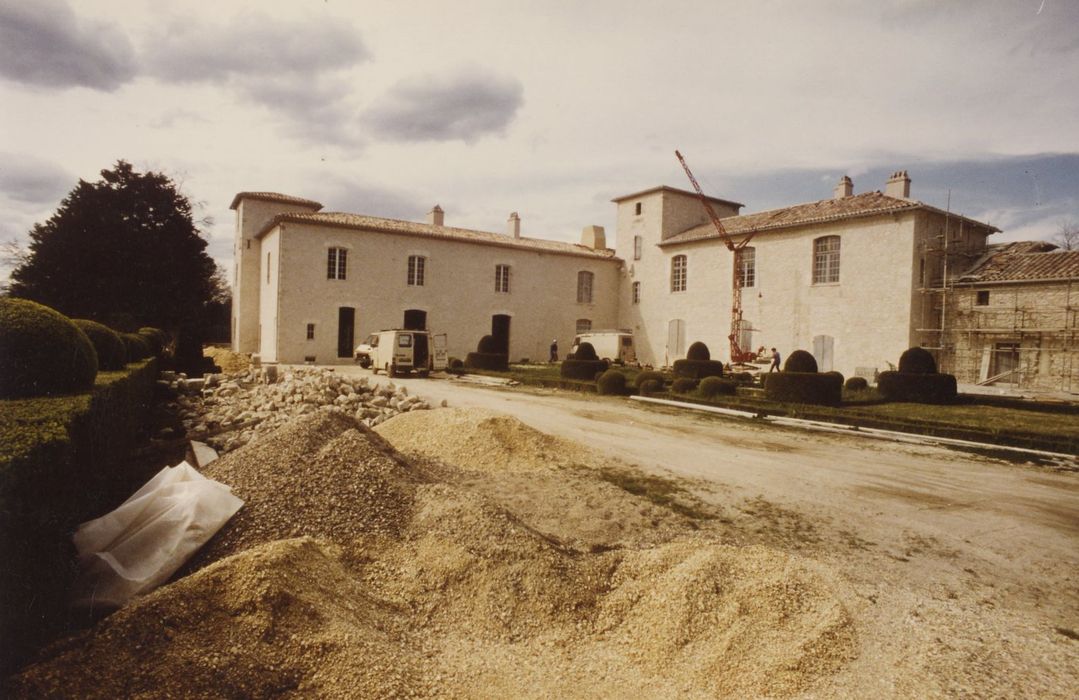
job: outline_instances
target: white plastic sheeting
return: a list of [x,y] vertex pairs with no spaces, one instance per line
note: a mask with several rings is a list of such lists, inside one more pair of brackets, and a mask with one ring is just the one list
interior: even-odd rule
[[120,608],[134,596],[147,592],[164,583],[243,506],[243,501],[232,494],[230,487],[203,476],[186,461],[174,467],[166,467],[113,512],[79,526],[73,537],[79,556],[80,572],[76,582],[73,606],[100,608]]

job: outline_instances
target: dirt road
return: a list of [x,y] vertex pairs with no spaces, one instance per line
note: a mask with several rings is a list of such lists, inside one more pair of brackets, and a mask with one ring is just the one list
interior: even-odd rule
[[607,456],[652,473],[677,478],[719,513],[715,526],[730,541],[741,544],[763,544],[795,552],[833,568],[850,584],[846,600],[861,626],[861,653],[831,689],[837,694],[1020,696],[1076,695],[1079,688],[1079,472],[1008,462],[937,447],[902,444],[756,425],[745,421],[643,406],[626,400],[553,391],[510,391],[478,387],[452,380],[394,380],[435,404],[445,399],[451,406],[487,408],[509,414],[542,431],[580,442]]

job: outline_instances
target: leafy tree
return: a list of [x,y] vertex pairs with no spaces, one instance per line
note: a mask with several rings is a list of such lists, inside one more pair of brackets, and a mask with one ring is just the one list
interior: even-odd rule
[[205,251],[207,244],[192,219],[192,205],[169,177],[156,172],[137,173],[130,164],[120,159],[112,169],[101,171],[102,180],[92,183],[81,180],[44,224],[35,224],[30,233],[29,250],[11,274],[10,295],[39,301],[71,317],[95,319],[128,330],[147,325],[201,335],[207,308],[221,292],[212,258]]

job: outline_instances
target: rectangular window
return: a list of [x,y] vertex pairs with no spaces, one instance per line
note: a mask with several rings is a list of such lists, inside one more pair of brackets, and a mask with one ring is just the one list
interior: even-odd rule
[[327,262],[327,279],[333,279],[342,280],[346,279],[347,265],[347,250],[342,248],[329,248]]
[[755,287],[755,248],[751,247],[746,247],[736,252],[738,259],[738,273],[740,286],[744,288],[751,287]]
[[636,304],[640,304],[640,282],[634,282],[632,285],[632,303]]
[[687,259],[685,255],[679,255],[672,258],[671,265],[671,281],[670,285],[671,292],[684,292],[687,287]]
[[411,286],[424,286],[425,282],[425,257],[421,256],[409,256],[408,261],[407,285]]
[[508,293],[509,289],[510,265],[496,265],[495,291],[498,293]]
[[577,303],[592,303],[593,272],[588,271],[579,271],[577,283]]
[[250,239],[246,239],[246,249],[250,249],[251,243]]
[[828,236],[814,240],[814,252],[812,284],[830,283],[838,283],[840,271],[840,236]]
[[306,326],[306,336],[307,340],[313,340],[315,336],[315,324],[309,322]]
[[578,319],[576,322],[576,329],[575,333],[578,334],[586,333],[590,332],[592,327],[592,323],[590,319]]
[[638,236],[634,236],[634,245],[633,260],[640,260],[642,251],[643,241],[642,236],[636,235]]
[[267,253],[266,274],[266,283],[268,284],[270,283],[271,267],[271,253],[269,252]]
[[976,306],[985,306],[989,305],[990,294],[989,290],[980,290],[976,292]]
[[642,214],[642,203],[638,201],[635,205],[635,215],[639,216],[640,215]]

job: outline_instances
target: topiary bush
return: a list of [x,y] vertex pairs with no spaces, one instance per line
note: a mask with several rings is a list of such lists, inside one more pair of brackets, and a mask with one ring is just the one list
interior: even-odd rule
[[0,398],[15,398],[77,393],[89,390],[93,385],[98,369],[97,355],[89,338],[70,319],[51,308],[28,300],[13,298],[0,298]]
[[847,379],[844,385],[844,388],[849,391],[860,391],[868,389],[868,382],[864,377],[857,376]]
[[120,336],[125,345],[127,358],[130,363],[150,357],[152,354],[150,346],[145,337],[135,333],[122,333]]
[[710,399],[720,395],[736,395],[738,383],[731,380],[725,380],[715,376],[710,376],[701,380],[696,391],[704,398]]
[[578,357],[574,359],[568,359],[562,362],[560,368],[560,375],[562,378],[588,381],[595,381],[596,375],[608,369],[609,365],[606,361],[595,359],[590,360],[580,359],[578,352]]
[[465,368],[476,369],[481,369],[495,371],[508,371],[508,359],[506,355],[495,353],[486,353],[476,352],[467,354],[464,364]]
[[578,360],[599,360],[593,345],[587,342],[583,342],[578,347],[573,359]]
[[162,330],[150,327],[144,327],[139,329],[138,334],[145,339],[149,347],[152,356],[160,358],[164,356],[168,340],[167,336]]
[[902,353],[899,360],[898,370],[900,373],[913,374],[937,374],[937,366],[933,356],[927,349],[920,347],[912,347]]
[[620,371],[613,369],[609,369],[601,373],[597,381],[597,393],[604,395],[622,395],[626,393],[626,376]]
[[654,378],[649,378],[638,384],[638,391],[640,395],[645,396],[657,393],[661,393],[663,389],[663,382]]
[[707,361],[711,360],[710,352],[707,346],[702,342],[697,341],[689,346],[686,357],[687,360],[702,361]]
[[672,392],[680,394],[687,394],[693,392],[697,387],[699,382],[697,379],[685,377],[680,377],[675,379],[672,385]]
[[497,354],[498,346],[492,335],[484,335],[480,340],[477,346],[477,352],[484,354]]
[[650,381],[654,381],[662,388],[665,381],[665,377],[661,372],[650,370],[639,372],[635,378],[635,384],[638,389],[642,389],[645,382]]
[[700,360],[682,359],[674,362],[672,368],[673,374],[677,377],[682,377],[694,379],[702,379],[706,377],[714,376],[718,377],[723,375],[724,369],[723,362],[712,360]]
[[451,369],[463,369],[464,365],[463,361],[459,358],[455,357],[450,357],[448,361],[448,367]]
[[889,401],[894,401],[941,404],[954,402],[958,398],[956,377],[949,374],[934,374],[910,373],[886,371],[879,375],[877,384],[880,394]]
[[98,359],[98,371],[116,371],[124,369],[127,362],[127,347],[119,334],[101,323],[87,319],[72,319],[73,323],[85,333],[93,345]]
[[818,373],[818,366],[816,361],[812,354],[803,350],[794,350],[784,363],[783,372],[811,373]]
[[840,372],[833,370],[823,373],[824,374],[831,375],[837,377],[841,386],[845,383],[845,377]]
[[767,399],[783,403],[796,403],[833,406],[837,406],[841,404],[843,383],[840,375],[827,373],[823,374],[803,372],[784,372],[765,374],[764,379],[765,395]]

